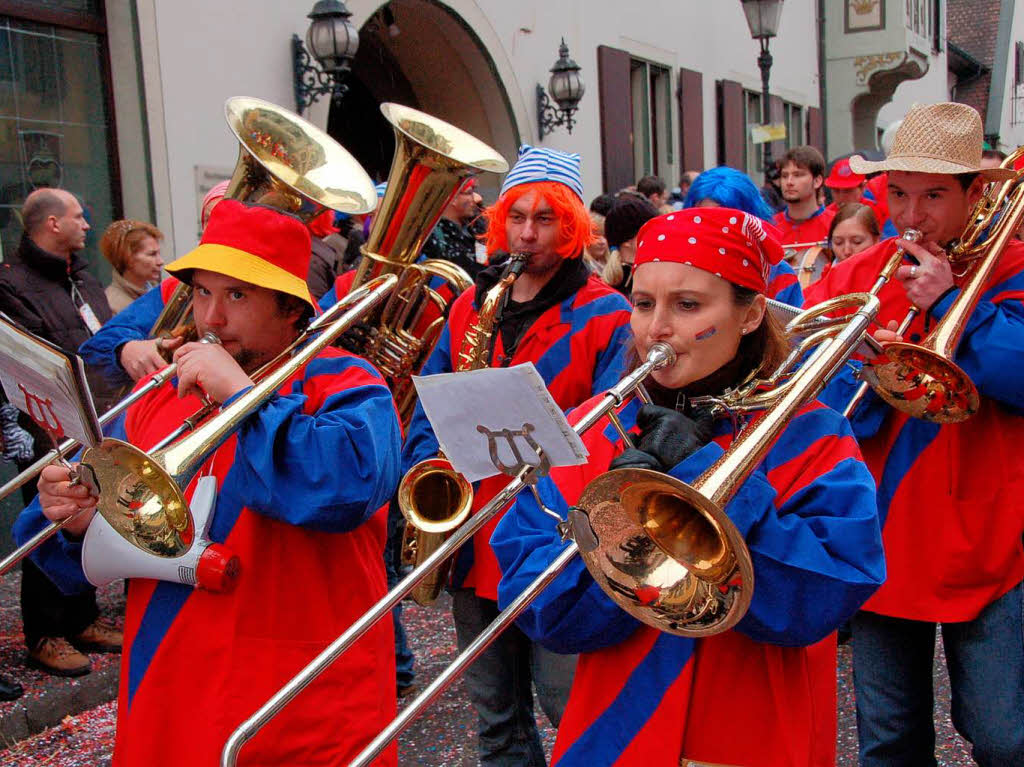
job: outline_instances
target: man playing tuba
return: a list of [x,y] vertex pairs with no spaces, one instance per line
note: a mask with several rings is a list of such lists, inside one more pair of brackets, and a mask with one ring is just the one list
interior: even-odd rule
[[[215,593],[176,583],[139,578],[130,580],[114,759],[117,767],[215,764],[231,731],[386,592],[382,559],[387,503],[398,481],[400,430],[390,392],[369,363],[339,350],[326,349],[294,374],[275,396],[248,415],[240,430],[207,458],[198,475],[216,477],[217,491],[209,537],[237,554],[242,568],[233,591]],[[253,385],[253,372],[290,346],[312,314],[314,305],[305,282],[310,254],[309,231],[296,217],[226,199],[215,208],[199,246],[167,269],[194,288],[193,312],[200,334],[215,333],[221,344],[186,343],[175,351],[179,377],[144,397],[128,410],[121,437],[148,449],[201,405],[200,394],[226,406]],[[250,746],[249,758],[261,764],[344,764],[394,715],[392,629],[382,623],[311,688]],[[22,541],[41,528],[46,519],[60,521],[79,509],[87,510],[32,556],[67,593],[84,588],[80,540],[90,523],[95,502],[84,486],[70,486],[68,470],[52,465],[41,473],[39,499],[20,516],[15,532]],[[381,763],[396,764],[394,749]]]

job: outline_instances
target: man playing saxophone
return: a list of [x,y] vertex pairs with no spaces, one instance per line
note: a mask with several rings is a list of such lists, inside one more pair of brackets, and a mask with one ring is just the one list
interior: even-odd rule
[[[1024,765],[1024,648],[1022,644],[1024,489],[1019,452],[1024,436],[1024,381],[1020,357],[1024,344],[1024,244],[1011,240],[995,264],[977,304],[969,315],[954,360],[976,385],[981,400],[976,415],[959,423],[938,423],[907,417],[870,391],[850,417],[868,465],[877,481],[889,579],[852,620],[854,669],[861,762],[865,767],[934,764],[935,743],[932,684],[936,625],[940,623],[952,690],[953,725],[973,744],[973,756],[980,765]],[[891,238],[837,265],[805,294],[809,305],[836,295],[869,288],[898,246],[909,256],[880,294],[879,340],[894,341],[896,324],[914,306],[921,310],[902,336],[916,345],[946,315],[965,287],[971,271],[950,263],[947,254],[966,228],[987,182],[1013,176],[1010,170],[981,168],[982,126],[979,114],[964,104],[946,103],[912,108],[898,130],[887,160],[875,164],[851,157],[851,169],[860,173],[887,170],[889,214],[900,232],[915,228],[922,233],[921,243]],[[848,371],[827,389],[825,400],[842,410],[858,383]]]
[[[212,592],[173,582],[137,578],[130,580],[113,765],[120,767],[174,767],[215,763],[230,732],[377,600],[386,590],[382,560],[387,504],[398,480],[401,434],[391,394],[374,368],[362,359],[328,347],[294,373],[276,395],[247,415],[239,431],[218,447],[200,468],[198,481],[214,476],[217,488],[209,537],[237,554],[242,568],[233,591]],[[287,349],[313,313],[313,302],[305,282],[310,254],[309,232],[299,220],[266,207],[225,200],[214,210],[199,247],[167,268],[194,289],[193,313],[200,333],[214,332],[221,343],[185,343],[175,353],[179,377],[146,396],[128,410],[121,436],[147,450],[201,406],[201,396],[226,406],[252,387],[255,370]],[[312,688],[251,744],[246,756],[261,764],[344,764],[392,717],[395,707],[391,625],[382,623]],[[96,502],[82,486],[71,486],[67,469],[51,465],[39,480],[40,498],[20,516],[16,531],[23,540],[49,520],[60,520],[80,509],[86,510],[33,556],[63,591],[82,589],[81,542]],[[381,763],[395,765],[396,753],[391,750]],[[184,492],[191,500],[196,481]]]
[[[496,368],[533,361],[560,408],[572,407],[616,382],[621,375],[628,332],[629,305],[623,297],[590,273],[580,254],[591,239],[591,222],[584,204],[579,155],[523,145],[516,165],[506,177],[497,203],[488,211],[487,249],[491,266],[478,275],[475,288],[465,291],[453,305],[440,341],[423,369],[424,375],[457,370],[464,339],[482,320],[479,313],[482,300],[503,275],[508,252],[526,256],[525,268],[510,286],[505,305],[490,340],[489,365]],[[534,721],[531,680],[549,720],[557,726],[568,695],[575,658],[548,653],[516,630],[505,633],[469,670],[466,683],[478,714],[479,756],[483,765],[544,765],[546,761]],[[497,614],[497,585],[500,573],[488,541],[497,519],[483,528],[456,556],[452,581],[454,614],[459,648],[463,650]],[[438,443],[421,406],[416,407],[403,453],[403,470],[437,454]],[[479,510],[508,480],[501,475],[480,482],[472,507]]]

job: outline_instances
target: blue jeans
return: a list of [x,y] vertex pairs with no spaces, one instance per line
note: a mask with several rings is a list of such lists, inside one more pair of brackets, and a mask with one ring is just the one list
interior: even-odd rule
[[[388,517],[388,534],[384,552],[387,586],[390,591],[402,579],[400,574],[402,537],[405,526],[405,519],[398,507],[397,503],[392,502],[389,506]],[[402,620],[402,605],[400,601],[392,610],[395,642],[396,677],[396,689],[409,687],[413,684],[415,677],[414,665],[415,657],[409,648],[406,634]]]
[[[543,767],[547,764],[534,716],[532,684],[536,689],[541,708],[556,729],[569,698],[577,656],[555,654],[530,641],[514,624],[502,634],[478,657],[465,674],[466,685],[478,717],[478,745],[480,765],[504,767]],[[498,614],[497,602],[479,597],[469,588],[453,592],[453,612],[459,650],[464,650]]]
[[[891,618],[862,610],[852,619],[854,680],[862,767],[889,767],[935,765],[933,666],[936,623]],[[952,722],[959,733],[972,744],[972,756],[981,767],[1024,766],[1024,586],[1019,584],[984,609],[978,617],[970,621],[940,624],[952,692]]]

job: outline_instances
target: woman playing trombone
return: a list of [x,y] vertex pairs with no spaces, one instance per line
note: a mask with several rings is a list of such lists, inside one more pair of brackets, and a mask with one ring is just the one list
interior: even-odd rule
[[[687,764],[690,759],[736,765],[832,765],[835,757],[835,645],[820,641],[836,629],[885,579],[873,484],[846,420],[815,401],[801,409],[724,509],[750,547],[755,582],[752,605],[734,630],[701,639],[664,634],[635,620],[602,591],[578,558],[554,580],[518,621],[526,634],[555,651],[580,654],[574,686],[555,745],[555,765]],[[690,405],[691,397],[720,394],[756,374],[769,374],[788,353],[787,341],[765,309],[765,281],[770,265],[783,257],[770,226],[736,209],[707,208],[685,210],[653,219],[639,232],[631,318],[636,356],[643,358],[654,342],[668,343],[678,355],[675,363],[654,373],[649,388],[653,403],[619,413],[638,448],[627,449],[612,427],[591,429],[585,435],[589,464],[556,469],[538,485],[540,499],[564,517],[589,481],[611,468],[652,468],[690,483],[724,453],[733,438],[729,425]],[[503,570],[498,599],[507,604],[567,546],[532,496],[523,495],[498,526],[491,541]]]

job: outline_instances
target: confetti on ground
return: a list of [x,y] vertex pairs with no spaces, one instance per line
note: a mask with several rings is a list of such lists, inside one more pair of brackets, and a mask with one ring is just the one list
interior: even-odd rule
[[[0,752],[0,767],[108,767],[113,746],[116,704],[110,703],[66,719],[62,724]],[[399,764],[404,765],[471,767],[476,764],[475,716],[461,681],[457,681],[421,715],[399,739]],[[450,599],[444,594],[434,606],[424,608],[407,602],[402,616],[416,657],[417,687],[435,677],[456,655],[454,627],[450,616]],[[17,589],[0,584],[0,658],[7,669],[21,680],[29,694],[42,694],[55,684],[73,684],[73,680],[58,680],[31,672],[22,666],[23,651],[17,605]],[[967,745],[954,733],[949,718],[949,690],[941,651],[936,656],[937,738],[936,756],[940,767],[964,767],[974,764]],[[856,767],[857,745],[849,645],[839,649],[837,767]],[[101,607],[108,616],[123,603],[123,593],[109,589],[101,592]],[[539,727],[546,750],[550,756],[555,734],[535,702]],[[97,663],[117,662],[117,656],[92,656]]]

